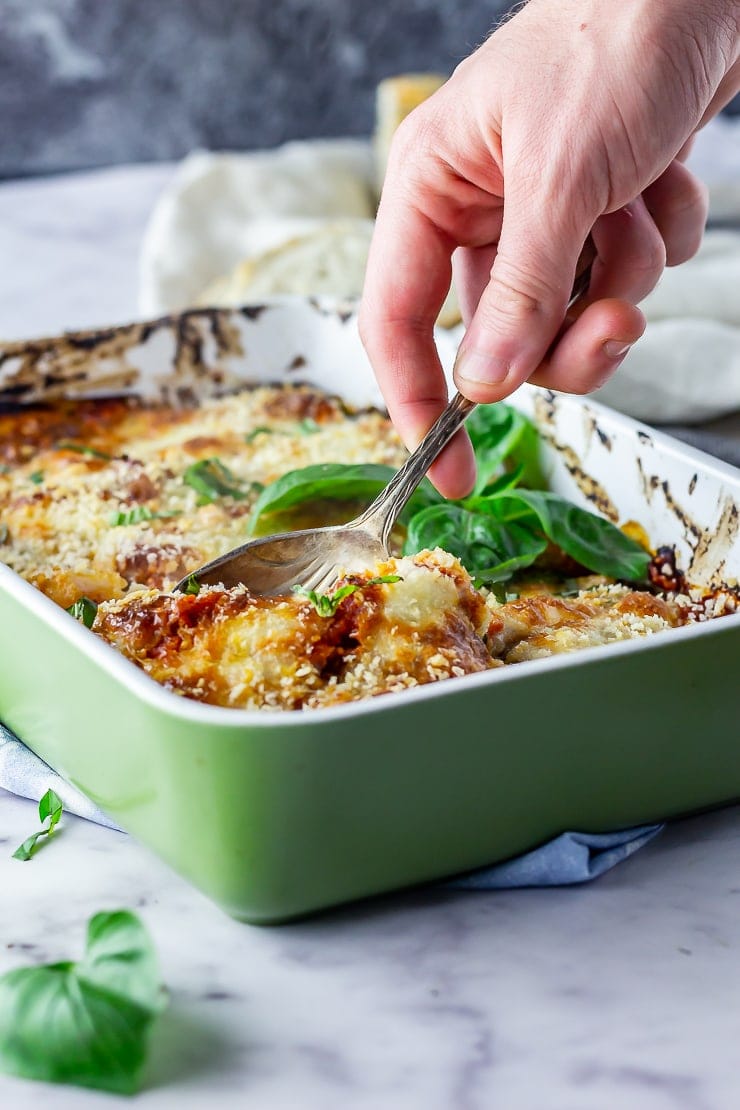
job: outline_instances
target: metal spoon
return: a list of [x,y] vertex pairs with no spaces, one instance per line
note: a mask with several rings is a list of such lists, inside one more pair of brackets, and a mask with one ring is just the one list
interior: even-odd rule
[[[388,539],[400,513],[438,455],[477,405],[457,392],[425,437],[365,512],[346,524],[282,533],[255,539],[206,564],[178,582],[174,590],[184,590],[193,579],[203,586],[221,584],[228,587],[244,583],[253,595],[277,595],[289,593],[295,584],[320,592],[327,592],[342,572],[363,570],[389,558]],[[568,306],[569,311],[588,289],[591,265],[595,252],[590,237],[579,259],[576,279]]]

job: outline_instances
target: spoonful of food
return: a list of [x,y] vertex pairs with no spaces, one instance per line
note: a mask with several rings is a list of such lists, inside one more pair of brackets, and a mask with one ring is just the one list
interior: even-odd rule
[[[223,585],[227,587],[244,584],[253,595],[287,595],[296,584],[319,593],[328,592],[342,572],[366,569],[389,558],[388,540],[399,515],[438,455],[476,407],[476,403],[456,393],[425,437],[369,507],[359,516],[346,524],[320,527],[257,538],[204,565],[178,582],[174,589],[182,591],[190,587],[194,581],[199,585]],[[595,250],[589,237],[580,257],[568,310],[586,294]]]

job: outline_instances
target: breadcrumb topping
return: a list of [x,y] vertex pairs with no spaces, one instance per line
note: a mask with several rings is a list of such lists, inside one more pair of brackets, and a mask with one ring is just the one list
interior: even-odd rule
[[[323,613],[309,596],[255,597],[245,588],[202,587],[197,594],[171,594],[174,582],[246,540],[249,515],[262,487],[292,469],[324,462],[373,462],[398,467],[407,455],[388,419],[378,412],[349,413],[340,401],[310,387],[257,387],[186,410],[119,399],[63,403],[0,416],[0,559],[65,608],[86,596],[99,605],[92,630],[174,693],[225,707],[301,710],[367,698],[554,655],[649,635],[737,611],[738,591],[690,588],[676,569],[672,549],[660,548],[651,567],[651,590],[636,590],[593,574],[581,577],[568,597],[532,581],[503,602],[475,584],[457,559],[441,549],[390,559],[362,573],[346,574],[337,585],[355,587]],[[188,467],[216,458],[233,489],[210,499],[187,481]],[[327,521],[298,520],[293,526]]]

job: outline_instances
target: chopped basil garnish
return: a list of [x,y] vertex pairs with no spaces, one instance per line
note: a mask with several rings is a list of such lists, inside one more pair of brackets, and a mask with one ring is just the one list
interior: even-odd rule
[[397,582],[401,580],[401,575],[386,575],[371,578],[361,583],[344,585],[330,594],[320,594],[313,590],[309,590],[299,585],[293,586],[293,591],[298,595],[306,597],[314,606],[320,616],[329,617],[334,615],[341,601],[358,590],[373,585]]
[[306,418],[301,420],[298,426],[299,430],[302,435],[310,435],[315,434],[321,431],[320,425],[312,418]]
[[187,594],[196,596],[200,593],[201,586],[195,574],[192,574],[188,576],[185,586],[182,588],[181,592]]
[[43,482],[44,478],[44,471],[38,470],[29,474],[29,479],[34,485],[39,485]]
[[88,921],[86,950],[82,960],[14,969],[0,977],[0,1067],[10,1074],[45,1082],[71,1084],[123,1094],[133,1094],[138,1090],[153,1021],[167,1005],[167,996],[161,983],[155,952],[148,932],[135,914],[124,910],[96,914]]
[[200,496],[199,503],[203,504],[211,502],[220,496],[230,496],[238,500],[245,500],[250,494],[241,487],[237,478],[216,456],[207,459],[201,460],[188,466],[183,475],[183,481],[197,491]]
[[260,435],[272,435],[277,434],[281,435],[285,433],[277,429],[272,428],[268,426],[257,426],[244,436],[245,442],[249,444],[253,443],[256,438]]
[[52,834],[58,823],[62,814],[63,806],[61,800],[53,790],[49,789],[40,800],[38,808],[39,819],[43,825],[48,819],[48,825],[30,836],[19,846],[13,854],[12,858],[24,861],[30,860],[36,848],[38,841],[43,837],[48,837]]
[[66,610],[71,616],[80,621],[88,628],[92,628],[97,612],[97,604],[86,596],[82,596],[69,607]]
[[158,519],[168,519],[181,515],[180,511],[158,512],[153,511],[146,506],[141,505],[127,511],[114,511],[108,516],[108,521],[111,526],[125,526],[134,525],[146,521]]
[[84,444],[79,444],[69,441],[61,441],[56,445],[57,449],[70,451],[102,460],[110,460],[112,456],[109,454]]

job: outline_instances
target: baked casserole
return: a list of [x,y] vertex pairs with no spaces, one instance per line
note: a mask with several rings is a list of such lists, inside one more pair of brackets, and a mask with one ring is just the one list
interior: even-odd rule
[[[364,572],[344,575],[329,598],[300,593],[278,598],[253,597],[246,588],[195,587],[189,593],[171,593],[175,582],[244,541],[262,492],[288,472],[337,464],[370,464],[395,469],[406,455],[388,419],[378,411],[351,411],[338,399],[306,386],[254,387],[186,409],[127,399],[64,401],[0,414],[0,559],[168,688],[202,702],[238,708],[304,709],[345,702],[588,647],[649,635],[708,615],[705,595],[689,594],[665,551],[651,566],[653,588],[615,581],[546,546],[514,590],[498,590],[479,582],[454,555],[440,547],[404,553]],[[359,505],[324,499],[271,516],[271,531],[348,519]],[[736,610],[736,597],[728,590],[711,598],[712,616]]]

